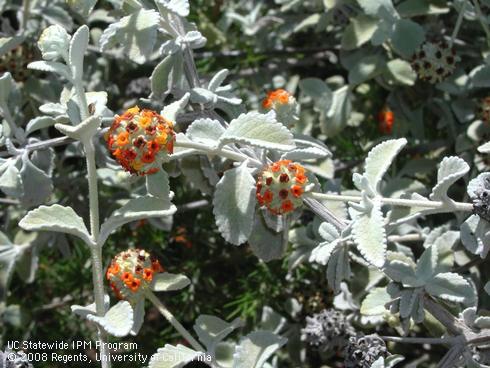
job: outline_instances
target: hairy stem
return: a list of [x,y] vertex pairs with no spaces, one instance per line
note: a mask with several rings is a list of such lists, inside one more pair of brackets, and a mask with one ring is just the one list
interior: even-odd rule
[[383,340],[388,341],[401,343],[418,344],[436,344],[451,345],[460,340],[461,339],[457,337],[435,338],[413,337],[384,336],[380,336]]
[[453,30],[449,44],[450,47],[452,47],[455,40],[461,27],[464,16],[465,8],[466,10],[467,1],[464,1],[459,12],[456,24]]
[[23,6],[22,21],[21,28],[24,32],[26,30],[27,22],[29,18],[30,12],[30,0],[23,0]]
[[[377,197],[382,203],[396,206],[411,207],[417,207],[429,209],[439,209],[446,208],[449,210],[453,210],[465,212],[469,212],[473,211],[473,206],[471,203],[453,202],[450,204],[439,201],[412,200],[406,199]],[[362,197],[358,196],[350,196],[338,194],[329,194],[313,192],[311,193],[305,193],[305,195],[319,200],[323,200],[347,202],[355,202],[359,203],[362,201]]]
[[490,46],[490,29],[486,19],[482,12],[480,5],[478,0],[473,0],[474,7],[479,20],[484,31],[486,35],[487,43],[488,46]]
[[170,324],[188,341],[195,350],[204,352],[205,350],[199,343],[185,328],[156,296],[153,292],[147,290],[146,296]]
[[88,104],[87,103],[85,92],[83,85],[83,82],[80,80],[75,80],[74,83],[74,87],[76,92],[81,118],[82,121],[88,118],[89,116]]
[[[94,296],[96,308],[96,312],[98,316],[104,316],[106,312],[104,300],[104,283],[102,263],[102,251],[101,246],[96,242],[99,235],[99,215],[98,188],[95,158],[95,153],[93,141],[84,142],[87,168],[87,175],[89,191],[90,225],[91,236],[94,243],[90,245],[91,251],[93,284],[94,290]],[[101,363],[103,368],[111,368],[111,363],[109,357],[109,352],[105,343],[107,338],[105,332],[98,326],[98,337],[100,344]]]

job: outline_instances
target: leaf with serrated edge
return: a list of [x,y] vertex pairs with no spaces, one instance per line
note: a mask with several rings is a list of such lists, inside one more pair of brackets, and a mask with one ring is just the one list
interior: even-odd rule
[[262,367],[267,360],[272,356],[272,354],[286,343],[287,339],[268,331],[257,331],[249,334],[244,338],[241,339],[235,350],[233,368],[255,368]]
[[388,293],[385,288],[373,288],[369,293],[364,299],[361,305],[360,312],[362,315],[369,316],[381,315],[389,311],[384,306],[392,299]]
[[470,169],[469,165],[462,159],[458,157],[453,156],[451,157],[445,157],[442,161],[438,170],[437,179],[437,183],[432,190],[432,192],[429,197],[432,200],[437,201],[441,201],[445,202],[452,201],[448,198],[447,193],[449,187],[466,174]]
[[50,231],[66,233],[76,236],[82,239],[86,244],[93,244],[88,231],[81,217],[77,215],[71,207],[65,207],[57,204],[50,206],[41,206],[27,213],[25,217],[19,222],[19,226],[25,230],[34,231]]
[[373,265],[377,267],[381,267],[384,265],[387,245],[385,228],[383,227],[384,221],[383,215],[381,209],[381,204],[378,200],[373,200],[371,209],[359,215],[354,221],[352,227],[352,234],[358,249],[365,259]]
[[240,143],[257,147],[270,149],[274,149],[282,151],[288,151],[294,149],[295,145],[292,133],[282,124],[277,121],[274,114],[261,114],[257,112],[251,112],[241,115],[232,121],[222,136],[219,141],[219,148],[229,143]]
[[97,242],[100,245],[104,244],[111,232],[129,222],[135,221],[152,217],[161,217],[173,215],[177,209],[169,200],[162,199],[151,196],[146,196],[129,200],[124,206],[117,210],[102,224]]
[[89,38],[89,29],[86,25],[82,25],[73,35],[70,43],[69,54],[69,63],[72,70],[72,75],[75,80],[81,80],[83,76],[83,69],[84,55],[86,50],[88,46]]
[[171,291],[179,290],[184,288],[188,286],[190,282],[189,278],[184,275],[180,274],[173,274],[165,272],[163,273],[159,273],[154,275],[151,286],[151,289],[156,292]]
[[330,152],[316,147],[309,147],[307,148],[296,149],[285,153],[281,156],[281,159],[285,159],[295,161],[326,158],[331,156]]
[[225,128],[221,125],[219,121],[207,118],[203,119],[197,119],[187,128],[186,135],[190,140],[207,144],[211,146],[215,146],[218,141],[225,131]]
[[51,72],[56,73],[70,81],[72,80],[71,70],[65,65],[59,62],[47,61],[36,61],[28,64],[26,68],[36,70],[47,72]]
[[446,273],[440,273],[436,275],[429,281],[425,287],[426,291],[433,296],[449,301],[463,303],[469,305],[474,301],[474,296],[472,288],[469,282],[465,278],[460,275],[455,273],[448,272]]
[[217,225],[223,237],[229,242],[235,245],[239,245],[245,242],[251,233],[254,221],[255,197],[255,180],[245,163],[238,167],[230,170],[225,171],[224,175],[217,184],[213,201],[213,211]]
[[56,121],[53,117],[47,116],[39,116],[29,121],[29,122],[26,127],[26,135],[28,135],[38,130],[48,127],[53,126],[56,122]]
[[204,353],[195,351],[182,345],[174,346],[167,344],[162,348],[157,349],[157,353],[151,356],[148,368],[182,368],[188,363],[199,358],[199,357],[204,356]]
[[130,303],[127,301],[120,301],[108,310],[106,314],[102,317],[92,314],[86,316],[87,320],[94,322],[104,329],[109,334],[116,337],[123,337],[129,334],[133,325],[133,310]]
[[372,189],[378,192],[382,178],[396,156],[406,144],[407,140],[404,138],[400,138],[402,139],[390,140],[381,143],[374,147],[369,153],[366,159],[365,166],[365,170],[363,176],[366,177]]
[[182,17],[187,17],[189,14],[190,10],[189,1],[187,0],[158,0],[158,3],[165,7],[168,10]]

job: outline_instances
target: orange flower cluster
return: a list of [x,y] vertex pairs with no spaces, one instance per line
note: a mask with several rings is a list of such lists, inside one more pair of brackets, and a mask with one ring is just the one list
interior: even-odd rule
[[305,174],[305,170],[299,163],[294,163],[290,160],[281,160],[270,165],[262,172],[258,178],[256,186],[256,196],[258,201],[261,206],[265,206],[270,212],[277,215],[291,212],[303,205],[302,196],[308,183],[308,179]]
[[188,233],[186,228],[182,226],[181,226],[177,228],[176,235],[171,239],[176,243],[178,243],[183,245],[188,249],[192,248],[192,243],[188,238]]
[[130,249],[120,253],[112,260],[111,264],[107,270],[106,276],[110,283],[111,288],[119,299],[125,299],[130,301],[134,301],[143,295],[143,291],[149,288],[153,278],[154,274],[163,272],[163,269],[158,260],[151,257],[149,253],[144,250],[138,249]]
[[262,102],[262,106],[263,108],[268,110],[272,109],[276,107],[276,105],[284,105],[289,103],[292,96],[290,93],[283,89],[276,89],[278,90],[270,91],[268,92],[266,97]]
[[175,134],[173,130],[173,124],[160,115],[153,111],[149,110],[140,110],[137,106],[127,110],[123,115],[115,117],[114,121],[105,138],[106,138],[108,148],[112,154],[125,170],[132,174],[141,175],[153,174],[158,171],[161,163],[168,155],[173,153],[173,147],[175,139]]
[[380,132],[380,133],[389,135],[392,134],[394,119],[394,115],[392,111],[387,108],[383,108],[378,115],[378,128]]

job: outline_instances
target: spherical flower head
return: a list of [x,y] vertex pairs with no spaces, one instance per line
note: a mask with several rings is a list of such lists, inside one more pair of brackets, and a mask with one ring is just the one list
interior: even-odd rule
[[41,50],[42,56],[45,60],[54,60],[62,58],[68,61],[68,51],[70,43],[70,37],[64,28],[58,25],[51,25],[43,31],[39,39],[38,44],[39,49]]
[[308,178],[305,174],[305,170],[300,164],[287,160],[281,160],[270,165],[259,175],[256,185],[256,196],[258,201],[261,206],[265,206],[270,212],[277,215],[286,214],[295,210],[303,205],[303,196],[308,182]]
[[382,357],[387,357],[388,353],[385,343],[378,335],[374,334],[366,336],[362,335],[350,337],[349,342],[345,349],[345,368],[370,368],[375,361]]
[[108,149],[123,168],[132,174],[139,175],[145,175],[152,174],[158,171],[162,162],[168,159],[168,155],[173,153],[173,147],[175,139],[175,134],[173,128],[173,124],[160,115],[153,111],[149,110],[141,110],[137,107],[129,108],[122,116],[116,116],[113,123],[105,137],[107,142]]
[[383,108],[378,115],[378,128],[380,132],[380,133],[389,135],[392,134],[394,120],[394,116],[393,112],[389,109],[387,108]]
[[442,41],[437,43],[425,42],[415,53],[412,58],[412,66],[418,75],[420,79],[427,81],[432,84],[439,83],[454,72],[456,64],[460,59],[456,54],[453,48],[448,45],[445,41]]
[[263,100],[261,105],[262,111],[267,112],[273,109],[276,113],[277,119],[285,125],[290,126],[296,123],[299,119],[299,105],[293,95],[283,89],[279,89],[268,92],[266,98]]
[[130,249],[120,253],[112,260],[111,264],[107,270],[106,275],[112,289],[118,298],[127,300],[134,304],[144,296],[145,291],[149,289],[155,274],[163,272],[163,269],[158,260],[154,259],[149,253],[144,250],[138,249]]
[[490,124],[490,96],[485,98],[484,98],[480,101],[477,112],[477,115],[479,119],[488,124]]

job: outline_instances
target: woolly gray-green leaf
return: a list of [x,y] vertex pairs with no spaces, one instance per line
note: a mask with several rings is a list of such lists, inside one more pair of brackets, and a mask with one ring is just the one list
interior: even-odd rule
[[45,172],[34,165],[26,153],[22,158],[22,167],[20,171],[20,176],[23,187],[23,195],[21,198],[21,202],[24,207],[29,208],[39,205],[45,202],[48,197],[52,194],[53,186],[51,179]]
[[162,199],[166,200],[170,200],[170,190],[169,179],[168,175],[166,171],[160,168],[156,173],[146,176],[146,183],[147,193],[152,196]]
[[371,289],[364,299],[361,305],[360,312],[362,315],[371,316],[382,315],[388,312],[385,306],[391,299],[390,295],[388,293],[385,288],[375,288]]
[[340,286],[342,281],[347,280],[350,276],[350,268],[348,250],[347,246],[340,246],[335,249],[330,256],[327,266],[326,274],[329,287],[333,289],[335,294],[340,291]]
[[395,24],[393,33],[391,38],[391,42],[393,47],[395,51],[403,57],[407,58],[411,57],[420,45],[424,42],[425,38],[425,32],[423,28],[418,24],[408,19],[398,19]]
[[168,344],[166,344],[163,348],[159,348],[156,353],[151,356],[148,368],[182,368],[188,363],[199,358],[200,357],[204,356],[204,353],[195,351],[182,345],[173,346]]
[[70,81],[72,80],[72,75],[70,69],[65,65],[59,62],[51,61],[35,61],[28,64],[26,68],[47,72],[52,72],[58,74],[63,77]]
[[169,11],[178,15],[182,17],[187,17],[189,14],[190,10],[189,1],[187,0],[158,0],[156,1]]
[[352,104],[350,100],[350,88],[348,85],[341,87],[333,92],[331,105],[327,112],[323,123],[321,126],[322,131],[330,137],[335,135],[343,129],[349,120],[352,110]]
[[87,315],[86,319],[97,324],[110,335],[117,337],[123,337],[129,334],[133,325],[133,310],[130,303],[127,301],[120,301],[108,310],[106,314],[102,317],[92,314]]
[[474,302],[475,297],[471,285],[465,278],[458,274],[450,272],[440,273],[436,275],[429,281],[425,287],[426,291],[433,296],[453,302],[463,303],[469,305]]
[[75,126],[71,125],[63,124],[56,124],[55,128],[65,135],[73,139],[78,140],[85,144],[89,142],[97,132],[98,128],[100,127],[101,121],[100,117],[96,116],[90,116],[79,124]]
[[410,86],[414,84],[417,78],[416,72],[412,69],[411,65],[407,61],[400,59],[395,59],[388,62],[386,66],[392,78],[396,81],[401,84]]
[[69,51],[69,65],[72,71],[72,75],[75,80],[81,80],[83,76],[83,69],[84,55],[86,50],[88,46],[89,38],[89,29],[85,24],[76,31],[72,37],[70,44]]
[[165,106],[161,112],[161,115],[165,117],[167,119],[173,122],[175,122],[179,114],[184,110],[187,105],[189,101],[190,95],[189,93],[185,93],[183,97],[178,100],[170,104]]
[[34,231],[50,231],[66,233],[76,236],[82,239],[86,244],[93,244],[88,231],[81,217],[77,215],[71,207],[66,207],[56,204],[49,206],[41,206],[28,212],[24,218],[19,222],[19,226],[25,230]]
[[232,121],[219,140],[219,148],[230,143],[239,143],[263,148],[274,149],[284,151],[294,150],[295,146],[292,133],[282,124],[278,122],[273,114],[261,114],[257,112],[250,112],[241,115]]
[[432,190],[432,192],[430,195],[430,199],[434,201],[440,201],[447,202],[451,201],[447,194],[449,187],[466,174],[470,169],[469,165],[462,159],[458,157],[453,156],[451,157],[445,157],[442,161],[439,167],[437,175],[437,183]]
[[144,63],[149,57],[153,49],[156,39],[158,24],[160,20],[159,14],[153,10],[140,9],[128,16],[124,17],[117,22],[110,25],[104,31],[100,38],[100,46],[102,51],[117,45],[122,45],[124,53],[130,57],[130,59],[138,63]]
[[390,166],[396,156],[406,144],[407,140],[404,138],[393,140],[388,140],[379,144],[372,149],[371,150],[368,155],[365,162],[365,170],[363,176],[366,177],[372,189],[376,191],[379,191],[381,180],[383,176]]
[[184,288],[188,286],[190,282],[189,278],[184,275],[180,274],[173,274],[165,272],[163,273],[159,273],[154,275],[151,286],[151,289],[156,292],[171,291],[179,290]]
[[150,77],[152,96],[156,98],[161,98],[170,93],[172,89],[179,81],[182,76],[183,69],[182,68],[183,58],[181,52],[176,52],[176,53],[166,56],[154,69]]
[[208,118],[204,118],[195,120],[188,128],[186,132],[186,135],[190,140],[207,144],[213,147],[218,142],[220,138],[225,132],[225,128],[221,125],[219,121]]
[[378,24],[378,20],[372,17],[369,17],[363,14],[361,14],[356,17],[351,19],[350,23],[345,29],[343,33],[341,43],[342,49],[347,50],[353,50],[364,44],[369,41],[376,30]]
[[101,245],[104,244],[107,238],[113,231],[129,222],[136,221],[152,217],[163,217],[173,215],[177,209],[168,199],[157,198],[152,196],[146,196],[129,200],[124,206],[114,212],[109,218],[105,220],[101,227],[99,237],[96,242]]
[[253,228],[255,208],[255,180],[245,163],[238,167],[226,171],[216,186],[213,202],[213,211],[218,228],[223,237],[229,242],[235,245],[239,245],[245,242],[249,237]]
[[49,116],[39,116],[35,118],[31,120],[30,120],[26,127],[26,135],[28,135],[38,130],[52,126],[56,124],[56,120],[53,118]]
[[242,338],[236,348],[234,356],[234,362],[232,368],[258,368],[262,367],[275,351],[282,347],[287,341],[287,339],[268,331],[258,331],[248,334],[246,337]]
[[253,228],[248,240],[251,249],[254,254],[263,261],[266,262],[282,258],[286,250],[286,242],[283,241],[283,234],[280,232],[276,232],[270,229],[267,226],[261,214],[256,214]]
[[387,248],[386,233],[384,227],[384,218],[381,209],[381,203],[375,200],[374,200],[370,209],[366,209],[366,211],[358,215],[353,222],[352,229],[352,234],[356,245],[360,252],[366,260],[376,267],[381,267],[385,264],[386,246]]
[[205,346],[208,352],[212,353],[216,347],[217,344],[223,340],[232,332],[237,328],[242,326],[244,324],[238,317],[230,323],[211,315],[200,315],[196,320],[193,328],[199,339]]

